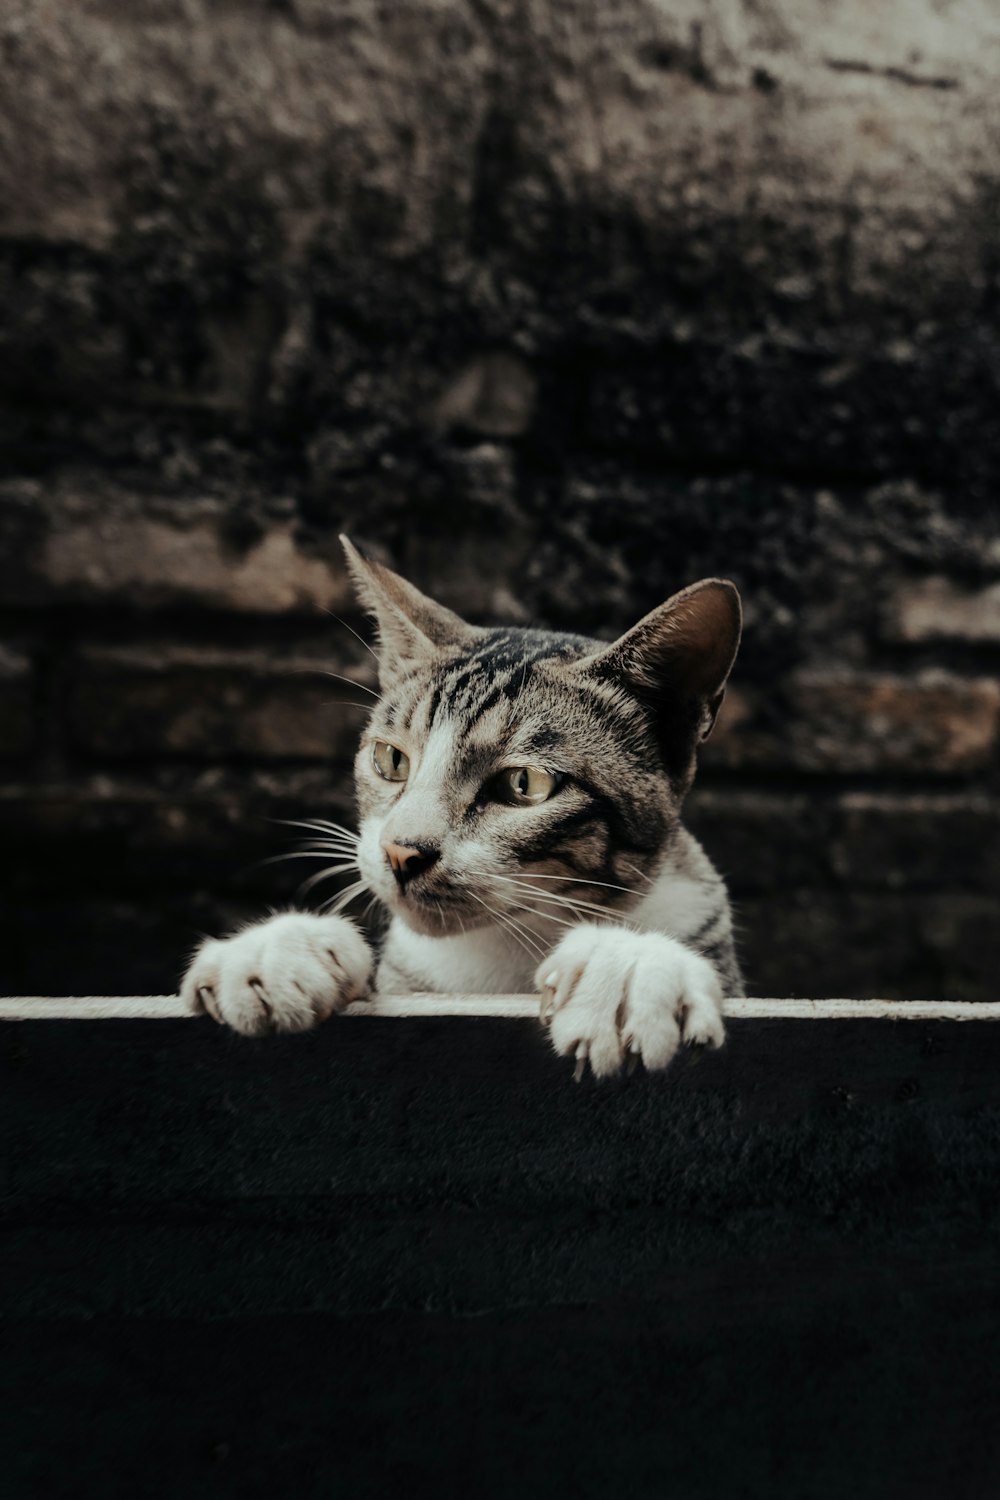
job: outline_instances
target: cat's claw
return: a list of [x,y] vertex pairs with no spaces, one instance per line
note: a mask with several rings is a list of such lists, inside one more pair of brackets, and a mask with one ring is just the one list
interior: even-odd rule
[[554,1012],[554,1004],[556,988],[558,983],[558,971],[551,971],[540,980],[541,996],[541,1003],[540,1018],[544,1024],[548,1024]]
[[194,993],[194,1002],[191,1008],[204,1011],[218,1024],[223,1024],[221,1015],[216,1004],[214,988],[209,985],[196,986]]
[[367,992],[373,961],[367,944],[350,921],[340,916],[320,916],[309,913],[288,913],[250,927],[227,939],[206,941],[197,952],[182,982],[181,996],[190,1008],[247,1035],[309,1029]]
[[588,1061],[596,1078],[634,1069],[640,1059],[648,1070],[665,1069],[682,1043],[721,1046],[724,1039],[721,984],[714,968],[705,958],[667,936],[583,923],[569,931],[538,971],[536,980],[542,993],[541,1015],[548,1025],[555,1052],[575,1057],[574,1079],[581,1080]]

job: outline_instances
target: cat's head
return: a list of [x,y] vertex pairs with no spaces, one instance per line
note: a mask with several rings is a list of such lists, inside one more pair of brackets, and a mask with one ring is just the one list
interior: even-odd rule
[[359,866],[370,890],[417,931],[441,934],[512,919],[538,931],[540,921],[587,915],[585,908],[626,910],[662,861],[694,770],[696,747],[711,731],[739,643],[741,614],[738,590],[728,581],[704,580],[673,596],[614,643],[540,630],[473,627],[343,540],[360,599],[378,622],[380,697],[362,738],[355,765],[360,824]]

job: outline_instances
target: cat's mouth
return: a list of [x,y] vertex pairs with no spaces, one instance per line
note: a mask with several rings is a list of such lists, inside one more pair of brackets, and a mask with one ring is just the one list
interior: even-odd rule
[[416,931],[427,934],[444,935],[481,925],[486,913],[468,893],[452,888],[431,888],[418,884],[392,892],[391,909]]

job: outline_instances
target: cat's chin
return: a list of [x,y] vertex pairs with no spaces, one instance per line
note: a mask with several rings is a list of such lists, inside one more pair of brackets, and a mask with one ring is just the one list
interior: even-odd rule
[[484,925],[481,910],[471,909],[462,904],[445,907],[404,898],[391,903],[392,915],[398,918],[413,931],[422,935],[442,937],[463,933]]

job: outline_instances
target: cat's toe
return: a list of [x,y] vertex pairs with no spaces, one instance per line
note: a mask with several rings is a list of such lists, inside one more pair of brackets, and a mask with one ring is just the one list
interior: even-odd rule
[[726,1039],[723,1015],[723,991],[717,972],[701,955],[686,951],[678,973],[678,995],[676,1008],[683,1042],[688,1045],[720,1048]]
[[648,1072],[666,1068],[672,1060],[680,1044],[681,1032],[676,1015],[676,999],[658,968],[640,958],[629,977],[623,1009],[622,1024],[627,1052],[639,1056]]
[[284,1029],[301,1029],[324,1020],[362,994],[367,980],[367,964],[359,973],[359,965],[351,963],[351,955],[344,952],[343,933],[336,933],[337,947],[323,928],[306,923],[272,936],[263,948],[260,965],[263,984],[281,1016],[287,1018]]
[[[303,1029],[294,1023],[297,1019],[281,1008],[280,1003],[273,1000],[257,971],[260,967],[257,954],[252,958],[231,955],[224,962],[216,998],[220,1014],[224,1023],[245,1036],[257,1036],[281,1029]],[[303,1024],[309,1023],[303,1017]]]
[[246,943],[247,933],[228,940],[209,940],[201,947],[184,978],[181,988],[181,998],[192,1011],[209,1015],[217,1022],[248,1035],[260,1034],[272,1028],[272,1009],[257,972],[258,945]]
[[180,989],[180,999],[192,1014],[207,1014],[218,1023],[223,1023],[217,1001],[217,992],[219,981],[219,970],[218,957],[215,951],[222,944],[214,940],[207,940],[197,952],[183,979]]
[[588,994],[582,981],[572,1001],[554,1016],[550,1032],[553,1048],[558,1054],[575,1057],[574,1078],[578,1081],[583,1077],[588,1061],[595,1078],[607,1077],[618,1071],[622,1060],[622,1042],[615,1025],[614,1014],[602,1014],[600,1005],[594,1003],[596,996]]
[[711,995],[693,993],[688,996],[683,1016],[682,1034],[685,1044],[716,1049],[721,1047],[725,1040],[725,1029],[719,1005]]
[[718,979],[710,964],[700,956],[666,939],[653,937],[637,964],[629,991],[626,1026],[635,1040],[647,1070],[667,1068],[681,1044],[720,1047],[725,1040],[721,1010],[722,994]]
[[540,976],[544,987],[543,1014],[548,1013],[551,1042],[557,1053],[576,1057],[574,1076],[579,1081],[588,1062],[595,1077],[606,1077],[618,1071],[622,1060],[622,1038],[620,1034],[618,1009],[629,970],[621,940],[624,934],[614,934],[580,926],[562,942],[549,969]]

